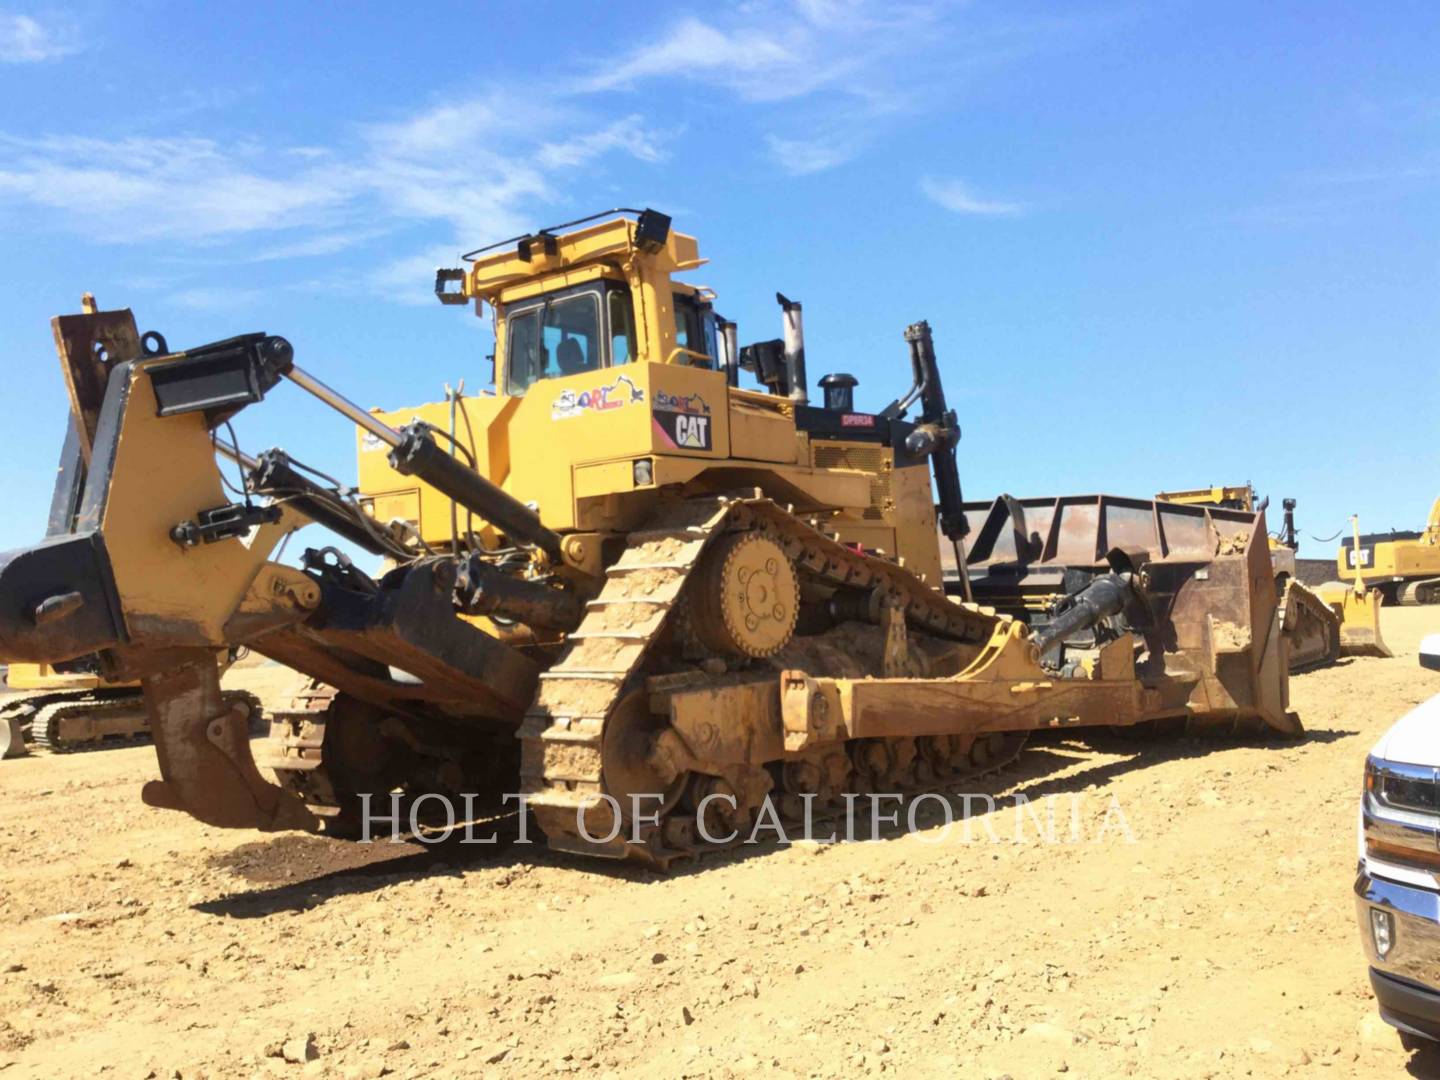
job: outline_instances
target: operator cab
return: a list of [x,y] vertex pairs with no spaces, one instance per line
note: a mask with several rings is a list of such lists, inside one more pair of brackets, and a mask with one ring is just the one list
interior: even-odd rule
[[[503,339],[505,343],[505,395],[520,397],[538,381],[623,366],[636,360],[639,349],[632,292],[627,284],[603,279],[595,284],[562,288],[505,308]],[[672,293],[675,346],[682,351],[679,362],[713,371],[717,364],[717,321],[712,305],[700,302],[697,291]]]
[[568,376],[629,363],[635,356],[636,342],[630,290],[622,283],[602,281],[593,284],[561,289],[507,308],[505,316],[505,394],[521,397],[537,380]]
[[[671,274],[704,265],[694,238],[670,231],[670,218],[653,210],[611,212],[636,214],[635,220],[619,219],[591,224],[606,213],[545,229],[467,253],[470,268],[438,271],[435,290],[442,302],[454,304],[475,300],[478,315],[485,301],[493,310],[497,352],[497,389],[503,397],[522,397],[539,383],[641,362],[674,364],[713,371],[721,369],[719,320],[713,309],[711,291],[675,281]],[[559,235],[559,231],[577,225],[588,227]]]

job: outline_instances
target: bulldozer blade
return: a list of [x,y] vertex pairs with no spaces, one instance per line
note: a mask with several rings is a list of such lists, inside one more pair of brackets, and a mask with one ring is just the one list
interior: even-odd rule
[[[1285,736],[1301,733],[1300,721],[1288,706],[1290,644],[1283,635],[1263,513],[1105,495],[1022,498],[1002,496],[991,503],[966,503],[965,510],[975,528],[967,555],[976,601],[1027,621],[1043,615],[1067,589],[1067,582],[1076,573],[1088,580],[1111,571],[1110,552],[1144,555],[1148,648],[1161,659],[1136,673],[1143,684],[1161,694],[1161,704],[1152,715],[1187,713],[1187,729],[1246,732],[1269,729]],[[1329,648],[1322,632],[1315,636],[1318,656]]]
[[1286,584],[1281,600],[1281,629],[1287,645],[1289,672],[1293,674],[1332,664],[1340,658],[1342,652],[1341,631],[1341,616],[1319,594],[1292,578]]
[[142,680],[147,708],[163,780],[147,782],[141,792],[144,803],[158,808],[182,810],[208,824],[228,828],[251,828],[267,831],[294,829],[318,831],[319,821],[297,797],[262,778],[250,750],[249,716],[243,709],[227,705],[221,694],[218,670],[213,653],[201,652],[194,660]]
[[1380,611],[1383,604],[1383,596],[1375,589],[1358,590],[1339,582],[1329,582],[1314,589],[1340,618],[1340,646],[1342,655],[1389,658],[1394,655],[1383,639],[1380,623]]
[[28,755],[29,751],[25,741],[20,718],[16,716],[0,717],[0,760],[23,757]]

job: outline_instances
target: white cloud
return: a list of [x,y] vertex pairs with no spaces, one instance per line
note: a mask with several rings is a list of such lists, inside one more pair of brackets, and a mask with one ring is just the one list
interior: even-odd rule
[[807,59],[809,43],[805,36],[788,27],[744,27],[727,32],[690,16],[673,26],[662,38],[639,46],[633,53],[584,83],[584,90],[628,88],[639,80],[654,77],[695,77],[721,82],[749,97],[787,96],[799,91],[795,79]]
[[639,160],[653,163],[661,160],[662,155],[655,144],[653,134],[647,130],[640,115],[632,115],[613,123],[600,130],[575,136],[565,141],[544,144],[537,154],[537,163],[548,169],[575,168],[613,150],[622,150]]
[[809,139],[786,139],[771,134],[766,139],[771,155],[788,174],[798,176],[820,172],[838,166],[853,157],[857,149],[852,140],[844,138],[838,139],[817,138]]
[[34,63],[58,58],[78,52],[80,47],[74,34],[69,29],[56,25],[46,26],[30,16],[0,13],[0,62],[17,63]]
[[[436,267],[457,265],[457,251],[453,248],[435,246],[423,252],[398,258],[380,266],[365,276],[364,287],[367,291],[396,303],[415,305],[433,305],[435,301],[433,287]],[[486,235],[486,240],[512,234],[496,233]]]
[[54,211],[54,224],[113,243],[160,239],[179,244],[215,246],[244,239],[247,262],[332,254],[409,223],[446,222],[454,238],[447,261],[465,247],[532,226],[537,206],[559,200],[582,165],[594,176],[603,157],[620,156],[651,164],[662,159],[661,141],[636,114],[601,125],[573,111],[533,105],[507,111],[509,103],[493,95],[435,107],[395,121],[359,127],[333,145],[270,146],[251,141],[228,144],[205,138],[133,137],[113,140],[75,136],[20,137],[0,135],[0,204]]
[[651,164],[661,159],[660,139],[634,114],[596,129],[592,117],[547,103],[520,102],[492,95],[471,101],[443,105],[400,122],[366,129],[367,151],[356,171],[359,182],[382,202],[388,214],[405,219],[449,221],[461,246],[472,246],[487,239],[526,231],[535,205],[558,201],[577,169],[613,153]]
[[[661,162],[681,123],[704,125],[714,111],[744,103],[760,127],[755,141],[780,173],[801,177],[833,169],[862,154],[878,132],[920,110],[938,108],[967,62],[1027,35],[962,35],[946,5],[919,0],[746,0],[736,6],[680,19],[634,50],[568,84],[541,72],[529,88],[473,92],[406,113],[347,119],[328,137],[297,140],[138,136],[106,139],[62,135],[0,138],[0,214],[27,213],[33,223],[116,243],[159,239],[194,256],[176,275],[235,261],[268,262],[335,255],[385,235],[388,262],[356,259],[350,273],[396,295],[429,288],[429,271],[467,248],[531,228],[572,196],[613,189],[614,162]],[[931,199],[959,213],[1000,215],[1021,213],[1019,204],[979,198],[957,181],[927,179],[921,187]],[[64,37],[0,15],[0,56],[52,54]],[[618,95],[661,78],[668,82],[628,101],[673,101],[684,119],[661,129],[637,107],[613,109]],[[449,242],[440,254],[425,249],[436,238]],[[686,96],[686,81],[713,91]],[[561,54],[556,62],[573,69],[575,56]],[[210,285],[192,278],[174,286]]]
[[0,198],[61,211],[76,225],[94,232],[100,239],[113,242],[157,238],[203,240],[240,233],[313,224],[348,197],[343,183],[327,171],[308,169],[286,173],[261,171],[261,154],[252,150],[225,150],[209,139],[136,137],[116,140],[61,136],[26,139],[0,135],[4,164],[0,166]]
[[953,103],[969,84],[1041,51],[1074,48],[1115,24],[1117,16],[1088,13],[1018,17],[1005,5],[975,6],[942,0],[745,0],[731,7],[709,6],[704,17],[684,16],[617,59],[596,59],[593,73],[572,88],[579,93],[637,90],[647,81],[689,82],[720,89],[754,110],[763,142],[778,165],[792,175],[812,174],[844,164],[863,153],[879,133],[915,114],[938,111]]
[[984,199],[975,195],[964,182],[954,179],[939,179],[927,176],[922,179],[919,186],[924,195],[943,208],[958,213],[982,216],[1015,216],[1021,214],[1025,208],[1021,203]]
[[702,19],[688,16],[579,84],[580,92],[632,90],[647,80],[683,80],[717,87],[758,110],[769,155],[790,175],[805,175],[836,167],[860,153],[873,135],[875,121],[894,114],[913,96],[906,84],[911,80],[920,43],[937,40],[931,25],[943,14],[944,5],[866,0],[754,0],[728,12]]
[[383,234],[385,230],[353,228],[342,232],[320,232],[296,241],[269,244],[248,258],[249,262],[266,262],[333,255]]
[[531,133],[550,131],[574,116],[534,95],[521,96],[500,91],[492,91],[475,97],[445,103],[395,121],[371,124],[364,129],[367,140],[382,154],[406,158],[425,158]]

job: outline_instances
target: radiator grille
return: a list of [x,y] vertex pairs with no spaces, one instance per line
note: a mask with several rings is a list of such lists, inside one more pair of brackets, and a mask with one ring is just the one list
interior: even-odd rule
[[862,516],[868,520],[883,520],[893,507],[892,486],[892,473],[886,452],[883,448],[870,446],[850,446],[820,443],[812,444],[813,464],[817,469],[849,469],[870,473],[870,504]]

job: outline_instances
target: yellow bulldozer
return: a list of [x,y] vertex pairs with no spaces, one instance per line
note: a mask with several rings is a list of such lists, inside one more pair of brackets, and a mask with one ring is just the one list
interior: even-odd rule
[[[1382,638],[1379,613],[1383,602],[1381,594],[1358,581],[1352,586],[1336,580],[1312,587],[1302,584],[1297,577],[1298,536],[1294,517],[1296,499],[1284,498],[1282,528],[1267,538],[1280,602],[1281,628],[1290,645],[1292,674],[1332,663],[1343,655],[1389,658],[1392,654]],[[1269,498],[1257,500],[1253,485],[1223,486],[1158,493],[1157,500],[1192,505],[1206,505],[1249,512],[1268,508]]]
[[1440,603],[1440,497],[1432,505],[1425,529],[1418,531],[1393,531],[1386,533],[1360,534],[1358,519],[1352,519],[1353,535],[1342,543],[1337,555],[1337,569],[1342,579],[1361,577],[1367,586],[1378,591],[1391,603],[1406,605]]
[[[904,329],[911,385],[878,412],[856,408],[852,376],[827,374],[810,400],[800,304],[778,294],[782,336],[741,347],[712,290],[680,280],[703,264],[697,243],[655,210],[608,212],[480,248],[435,276],[438,298],[494,320],[494,392],[367,412],[300,365],[284,337],[258,332],[177,351],[122,310],[57,318],[55,326],[73,409],[94,444],[76,530],[0,558],[0,660],[52,663],[94,653],[108,678],[142,681],[162,778],[144,785],[143,800],[225,827],[355,830],[377,801],[461,798],[476,811],[520,794],[554,849],[661,865],[739,843],[764,815],[839,814],[849,794],[947,789],[1012,760],[1033,730],[1144,724],[1296,735],[1263,516],[1097,497],[1058,512],[1043,541],[1070,559],[1056,599],[1042,612],[1003,598],[978,606],[963,571],[947,594],[937,534],[961,557],[967,527],[956,453],[959,434],[926,322]],[[277,448],[252,455],[229,436],[232,420],[286,379],[356,425],[359,490],[338,486]],[[221,698],[213,650],[243,644],[316,680],[297,707],[275,718],[261,774],[240,715]],[[313,521],[346,543],[304,551],[297,567],[273,559],[278,542]],[[221,475],[239,468],[244,490],[227,496]],[[359,549],[383,562],[372,574],[349,556]]]

